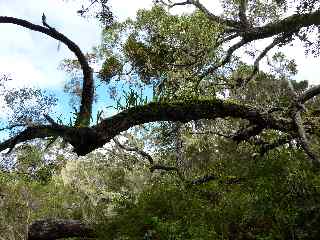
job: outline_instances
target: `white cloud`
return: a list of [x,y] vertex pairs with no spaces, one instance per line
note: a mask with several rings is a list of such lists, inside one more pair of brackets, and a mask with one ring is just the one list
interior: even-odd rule
[[53,72],[41,67],[39,67],[28,59],[21,56],[0,56],[0,65],[3,70],[1,71],[9,75],[14,80],[9,82],[8,87],[26,87],[30,86],[42,88],[50,87],[54,87],[58,85],[61,85],[64,78],[64,74],[62,72],[58,72],[54,75],[49,75]]
[[301,43],[295,42],[294,42],[293,46],[287,46],[283,48],[283,52],[284,52],[288,58],[293,59],[296,61],[298,67],[298,71],[297,80],[307,80],[312,84],[320,84],[320,75],[319,62],[319,58],[315,58],[314,56],[310,55],[306,55]]
[[[56,69],[62,59],[73,57],[73,53],[61,44],[61,48],[57,52],[58,42],[40,33],[35,32],[10,24],[0,24],[0,33],[6,33],[1,35],[0,42],[0,72],[10,72],[17,86],[29,84],[33,86],[45,87],[62,87],[67,75]],[[80,7],[78,1],[74,2],[72,1],[67,3],[61,0],[50,0],[46,1],[32,0],[27,0],[23,1],[17,0],[0,0],[0,15],[5,16],[10,16],[25,19],[37,24],[41,24],[42,13],[47,14],[47,22],[79,45],[84,52],[90,51],[93,46],[98,44],[100,39],[100,28],[94,18],[89,21],[80,17],[75,13]]]
[[[113,11],[118,18],[119,20],[123,20],[127,18],[127,17],[134,18],[137,11],[137,10],[142,9],[149,9],[153,6],[153,1],[151,0],[134,0],[130,1],[120,0],[111,0],[110,2],[112,11]],[[206,0],[202,0],[201,3],[205,5],[210,11],[214,11],[216,13],[220,13],[222,12],[222,8],[218,1]],[[177,14],[190,13],[194,10],[194,7],[190,5],[187,5],[183,6],[176,6],[169,11],[173,14]]]
[[152,0],[133,0],[129,1],[121,0],[110,0],[110,2],[111,8],[114,14],[118,19],[119,20],[124,20],[129,17],[132,18],[134,17],[137,11],[138,10],[143,8],[150,9],[152,6]]

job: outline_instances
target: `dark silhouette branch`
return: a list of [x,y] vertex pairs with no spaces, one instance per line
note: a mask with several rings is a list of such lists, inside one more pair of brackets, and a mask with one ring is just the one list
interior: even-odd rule
[[24,127],[27,125],[24,123],[18,123],[16,124],[15,124],[1,128],[0,127],[0,131],[6,130],[10,130],[17,127]]
[[214,180],[218,180],[220,178],[215,175],[206,175],[206,176],[195,179],[191,181],[190,180],[190,185],[200,185]]
[[[151,155],[144,151],[136,147],[131,147],[122,145],[117,139],[113,139],[116,144],[121,148],[127,151],[131,152],[135,152],[145,158],[148,159],[151,165],[150,170],[152,172],[159,170],[170,172],[176,172],[180,179],[186,183],[188,185],[200,185],[208,182],[213,180],[217,180],[220,179],[216,176],[212,175],[207,175],[203,177],[189,181],[185,181],[184,177],[183,176],[178,167],[159,164],[154,164],[154,161]],[[227,181],[220,181],[220,183],[225,183],[230,184],[238,182],[238,180],[232,179],[227,179]]]
[[176,6],[180,6],[187,5],[191,4],[190,0],[185,1],[181,2],[171,3],[171,1],[166,2],[162,0],[158,1],[160,2],[164,5],[170,8],[172,8]]
[[225,65],[230,62],[232,55],[235,51],[243,46],[249,42],[245,40],[241,40],[235,44],[228,49],[225,57],[223,58],[221,62],[217,64],[210,67],[202,73],[200,77],[200,81],[207,76],[214,73],[217,69]]
[[231,137],[233,141],[239,142],[243,141],[247,141],[248,140],[252,137],[260,134],[264,129],[265,128],[261,125],[251,125],[251,126],[241,129],[238,131]]
[[86,58],[77,44],[76,44],[64,35],[48,25],[46,22],[46,18],[43,14],[42,21],[44,26],[37,25],[22,19],[11,17],[4,16],[0,16],[0,23],[7,23],[16,25],[38,32],[42,33],[65,44],[76,56],[80,64],[83,74],[83,83],[81,103],[80,110],[78,117],[76,121],[76,126],[88,126],[90,122],[90,118],[92,113],[92,107],[94,86],[93,75],[91,67],[90,67]]
[[40,138],[52,137],[52,136],[56,137],[59,136],[63,137],[67,131],[67,127],[62,126],[56,127],[58,126],[45,125],[41,125],[39,126],[32,126],[28,127],[17,135],[1,143],[0,144],[0,151],[2,151],[6,149],[9,149],[8,153],[10,153],[15,146],[20,143],[30,140]]
[[60,126],[56,121],[47,114],[44,114],[45,119],[52,125],[55,126]]
[[[219,37],[222,39],[220,41],[219,39],[215,45],[215,49],[216,48],[224,43],[232,40],[240,36],[239,35],[238,33],[234,33],[232,34],[231,34],[227,36],[223,36]],[[223,35],[225,34],[220,34]]]
[[190,186],[195,185],[193,186],[201,185],[207,183],[211,181],[218,181],[220,185],[221,184],[231,185],[234,184],[238,184],[244,181],[246,179],[242,178],[233,177],[225,179],[221,179],[221,177],[214,175],[205,175],[205,176],[198,178],[188,182],[189,187]]
[[215,135],[226,138],[231,138],[234,136],[228,135],[227,135],[214,131],[206,131],[200,132],[202,131],[192,131],[194,132],[189,132],[189,134],[194,135]]
[[126,151],[130,152],[134,152],[145,158],[149,161],[150,167],[150,172],[154,172],[156,170],[173,171],[177,173],[181,180],[182,178],[183,180],[182,175],[177,167],[170,166],[157,164],[153,163],[155,162],[152,156],[148,153],[136,147],[134,147],[126,146],[122,144],[115,138],[113,140],[116,144],[118,146]]

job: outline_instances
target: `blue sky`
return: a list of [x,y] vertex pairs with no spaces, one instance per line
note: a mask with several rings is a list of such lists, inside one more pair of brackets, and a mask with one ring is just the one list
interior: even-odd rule
[[[69,112],[73,109],[66,107],[67,96],[63,94],[63,85],[69,76],[57,68],[62,59],[73,57],[73,54],[62,45],[58,51],[58,42],[38,33],[33,32],[19,27],[7,24],[0,24],[0,73],[5,73],[10,74],[13,79],[9,87],[32,86],[39,87],[43,89],[49,89],[57,94],[60,98],[60,102],[56,109],[57,112]],[[93,18],[89,19],[83,19],[76,14],[76,10],[80,9],[83,1],[43,0],[0,0],[0,15],[5,16],[19,17],[30,21],[34,23],[41,24],[41,19],[42,13],[46,14],[48,23],[63,33],[78,44],[84,52],[90,51],[92,47],[99,44],[101,37],[101,33],[99,25]],[[319,83],[320,70],[318,66],[319,59],[304,56],[304,50],[298,45],[286,47],[286,55],[297,60],[299,72],[298,79],[308,79],[314,84]],[[122,20],[128,17],[133,17],[138,8],[150,8],[153,0],[110,0],[113,12],[118,19]],[[220,8],[215,5],[218,1],[206,0],[200,1],[211,10],[217,12]],[[101,109],[104,105],[108,106],[110,103],[105,95],[103,99],[107,102],[105,103],[100,99],[98,107]],[[184,10],[191,11],[192,8],[179,7],[174,9],[174,13],[180,13]],[[0,118],[4,116],[5,112],[1,111]],[[100,88],[100,96],[105,90]],[[0,107],[3,105],[0,98]]]
[[[73,110],[65,103],[69,101],[67,95],[63,93],[63,86],[69,76],[58,68],[59,63],[66,58],[73,58],[73,54],[63,45],[58,49],[58,42],[38,33],[30,31],[20,27],[8,24],[0,24],[0,32],[6,34],[1,34],[0,43],[0,73],[5,73],[10,75],[13,80],[9,85],[15,88],[25,86],[33,86],[48,90],[56,94],[60,100],[56,110],[58,116],[60,112],[68,113]],[[94,18],[86,19],[79,17],[76,12],[81,6],[82,1],[42,0],[0,0],[0,15],[22,18],[41,25],[41,17],[43,12],[47,17],[47,22],[63,33],[78,44],[83,52],[87,52],[100,43],[101,33],[99,24]],[[138,7],[149,6],[143,1],[136,1],[130,8],[124,7],[124,0],[121,5],[118,1],[113,1],[113,9],[116,15],[119,19],[123,19],[134,15]],[[101,97],[98,101],[100,110],[107,99],[107,94],[101,94],[107,90],[100,87],[99,92]],[[108,101],[106,105],[111,105]]]

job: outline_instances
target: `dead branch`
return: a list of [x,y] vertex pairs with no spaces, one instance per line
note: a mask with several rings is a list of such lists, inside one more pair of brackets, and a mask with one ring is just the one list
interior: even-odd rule
[[258,72],[259,70],[259,64],[262,59],[266,56],[268,52],[276,46],[282,43],[286,40],[287,36],[283,36],[279,37],[276,37],[271,44],[268,45],[260,54],[256,59],[254,62],[254,68],[250,76],[246,79],[246,83],[252,80]]
[[251,125],[251,126],[241,129],[238,131],[231,137],[233,141],[240,142],[244,141],[248,141],[250,138],[259,134],[264,130],[264,127],[260,125]]
[[226,55],[222,60],[221,62],[208,68],[205,72],[201,74],[200,79],[200,81],[207,76],[214,73],[217,69],[225,65],[230,62],[232,55],[235,51],[243,46],[249,42],[245,40],[241,40],[235,44],[228,49]]

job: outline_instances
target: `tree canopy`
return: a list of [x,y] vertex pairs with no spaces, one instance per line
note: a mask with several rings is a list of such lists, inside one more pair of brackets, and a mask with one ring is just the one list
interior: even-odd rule
[[[111,239],[272,239],[316,239],[320,233],[314,229],[319,216],[313,209],[318,209],[320,153],[319,148],[319,104],[320,85],[310,86],[305,79],[297,79],[297,66],[294,59],[288,59],[281,49],[297,40],[308,54],[319,57],[320,17],[319,2],[310,0],[280,1],[246,0],[220,0],[221,12],[217,13],[210,10],[198,0],[175,1],[157,0],[151,9],[138,10],[136,18],[120,22],[114,18],[107,1],[91,0],[77,12],[82,16],[89,14],[94,6],[98,9],[93,15],[100,21],[103,29],[101,44],[89,53],[83,53],[76,43],[46,20],[44,13],[41,26],[13,16],[0,16],[0,24],[13,24],[42,34],[59,41],[74,53],[75,59],[65,59],[61,68],[80,77],[78,81],[68,83],[67,89],[80,99],[73,121],[68,123],[53,118],[47,110],[56,102],[55,96],[47,95],[39,89],[26,88],[2,93],[14,113],[4,130],[10,130],[10,136],[0,144],[0,151],[6,150],[14,156],[10,160],[18,166],[2,171],[4,191],[10,193],[10,184],[24,194],[18,202],[26,205],[32,213],[33,208],[26,199],[35,198],[37,186],[47,186],[53,193],[57,188],[57,198],[66,195],[70,204],[77,203],[69,212],[54,212],[52,220],[43,209],[32,215],[33,222],[29,222],[28,239],[55,239],[71,237],[96,237],[107,236]],[[92,111],[94,99],[100,97],[94,92],[96,81],[109,88],[111,96],[122,95],[122,100],[118,100],[118,113],[108,118]],[[51,153],[54,160],[46,160],[47,148],[40,139],[57,147],[72,145],[72,152],[87,159],[78,163],[69,159],[70,150],[62,155]],[[192,13],[177,15],[171,13],[171,9],[191,5],[195,8]],[[153,98],[148,100],[138,89],[153,89]],[[20,101],[35,100],[39,103],[34,107],[23,106]],[[131,89],[123,93],[116,85],[123,81]],[[17,175],[22,182],[28,181],[27,187],[11,183]],[[257,50],[251,46],[262,41],[269,43]],[[88,175],[77,174],[79,185],[70,178],[82,170]],[[93,213],[94,226],[83,223]],[[44,199],[49,197],[43,189],[38,194]],[[102,63],[97,72],[92,62]],[[267,67],[260,69],[261,61],[267,62]],[[110,208],[116,208],[117,212],[113,217]],[[87,179],[96,175],[94,183]],[[302,199],[311,195],[308,203]],[[136,218],[136,223],[124,222]],[[9,80],[3,75],[2,84]],[[306,209],[302,207],[304,203],[311,207]],[[176,210],[170,203],[177,203]],[[13,202],[7,201],[8,209]],[[100,211],[108,212],[105,216]]]

